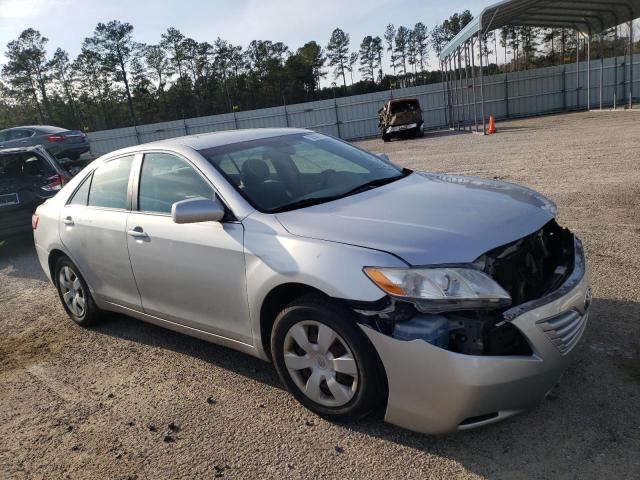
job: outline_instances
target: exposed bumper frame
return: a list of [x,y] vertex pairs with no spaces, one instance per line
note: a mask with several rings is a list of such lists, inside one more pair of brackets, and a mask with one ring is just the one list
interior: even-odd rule
[[360,325],[379,353],[387,375],[389,391],[385,420],[392,424],[423,433],[444,433],[472,428],[502,420],[535,406],[555,384],[572,358],[572,352],[562,353],[540,327],[540,321],[573,309],[578,311],[586,324],[590,283],[581,242],[575,239],[575,270],[561,287],[544,298],[505,312],[505,318],[520,330],[528,341],[533,352],[533,356],[476,356],[460,354],[442,349],[420,340],[400,341],[364,325]]

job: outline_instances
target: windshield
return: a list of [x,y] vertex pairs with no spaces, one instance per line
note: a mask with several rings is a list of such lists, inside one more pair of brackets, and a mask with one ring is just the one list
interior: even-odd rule
[[339,140],[317,133],[302,133],[255,140],[206,149],[200,151],[255,208],[263,212],[274,213],[325,202],[388,183],[404,176],[408,173],[380,158]]

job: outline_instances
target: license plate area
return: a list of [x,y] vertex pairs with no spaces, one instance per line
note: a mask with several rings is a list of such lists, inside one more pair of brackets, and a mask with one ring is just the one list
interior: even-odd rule
[[0,207],[6,206],[15,205],[19,204],[19,198],[17,193],[13,193],[11,194],[4,194],[0,195]]

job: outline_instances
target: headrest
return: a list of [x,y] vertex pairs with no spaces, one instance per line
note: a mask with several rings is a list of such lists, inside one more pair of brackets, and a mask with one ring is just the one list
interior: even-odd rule
[[254,158],[245,161],[242,166],[242,176],[244,184],[248,186],[264,182],[268,179],[270,175],[269,168],[266,162],[260,159]]

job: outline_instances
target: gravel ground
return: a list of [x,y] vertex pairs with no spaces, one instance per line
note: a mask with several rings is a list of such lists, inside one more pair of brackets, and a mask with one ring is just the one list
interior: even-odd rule
[[550,397],[535,410],[505,422],[469,432],[437,437],[410,433],[374,419],[346,426],[329,423],[308,412],[283,390],[272,366],[251,357],[114,314],[96,329],[82,330],[66,318],[53,287],[45,280],[36,259],[30,237],[17,238],[0,246],[0,477],[15,478],[333,478],[640,478],[640,275],[640,112],[612,113],[584,113],[499,123],[499,134],[489,137],[451,133],[431,134],[422,139],[383,144],[380,140],[361,142],[365,148],[386,153],[397,163],[416,169],[477,175],[522,183],[548,194],[560,207],[560,222],[577,232],[585,243],[592,275],[595,299],[589,328],[577,349],[576,359]]

